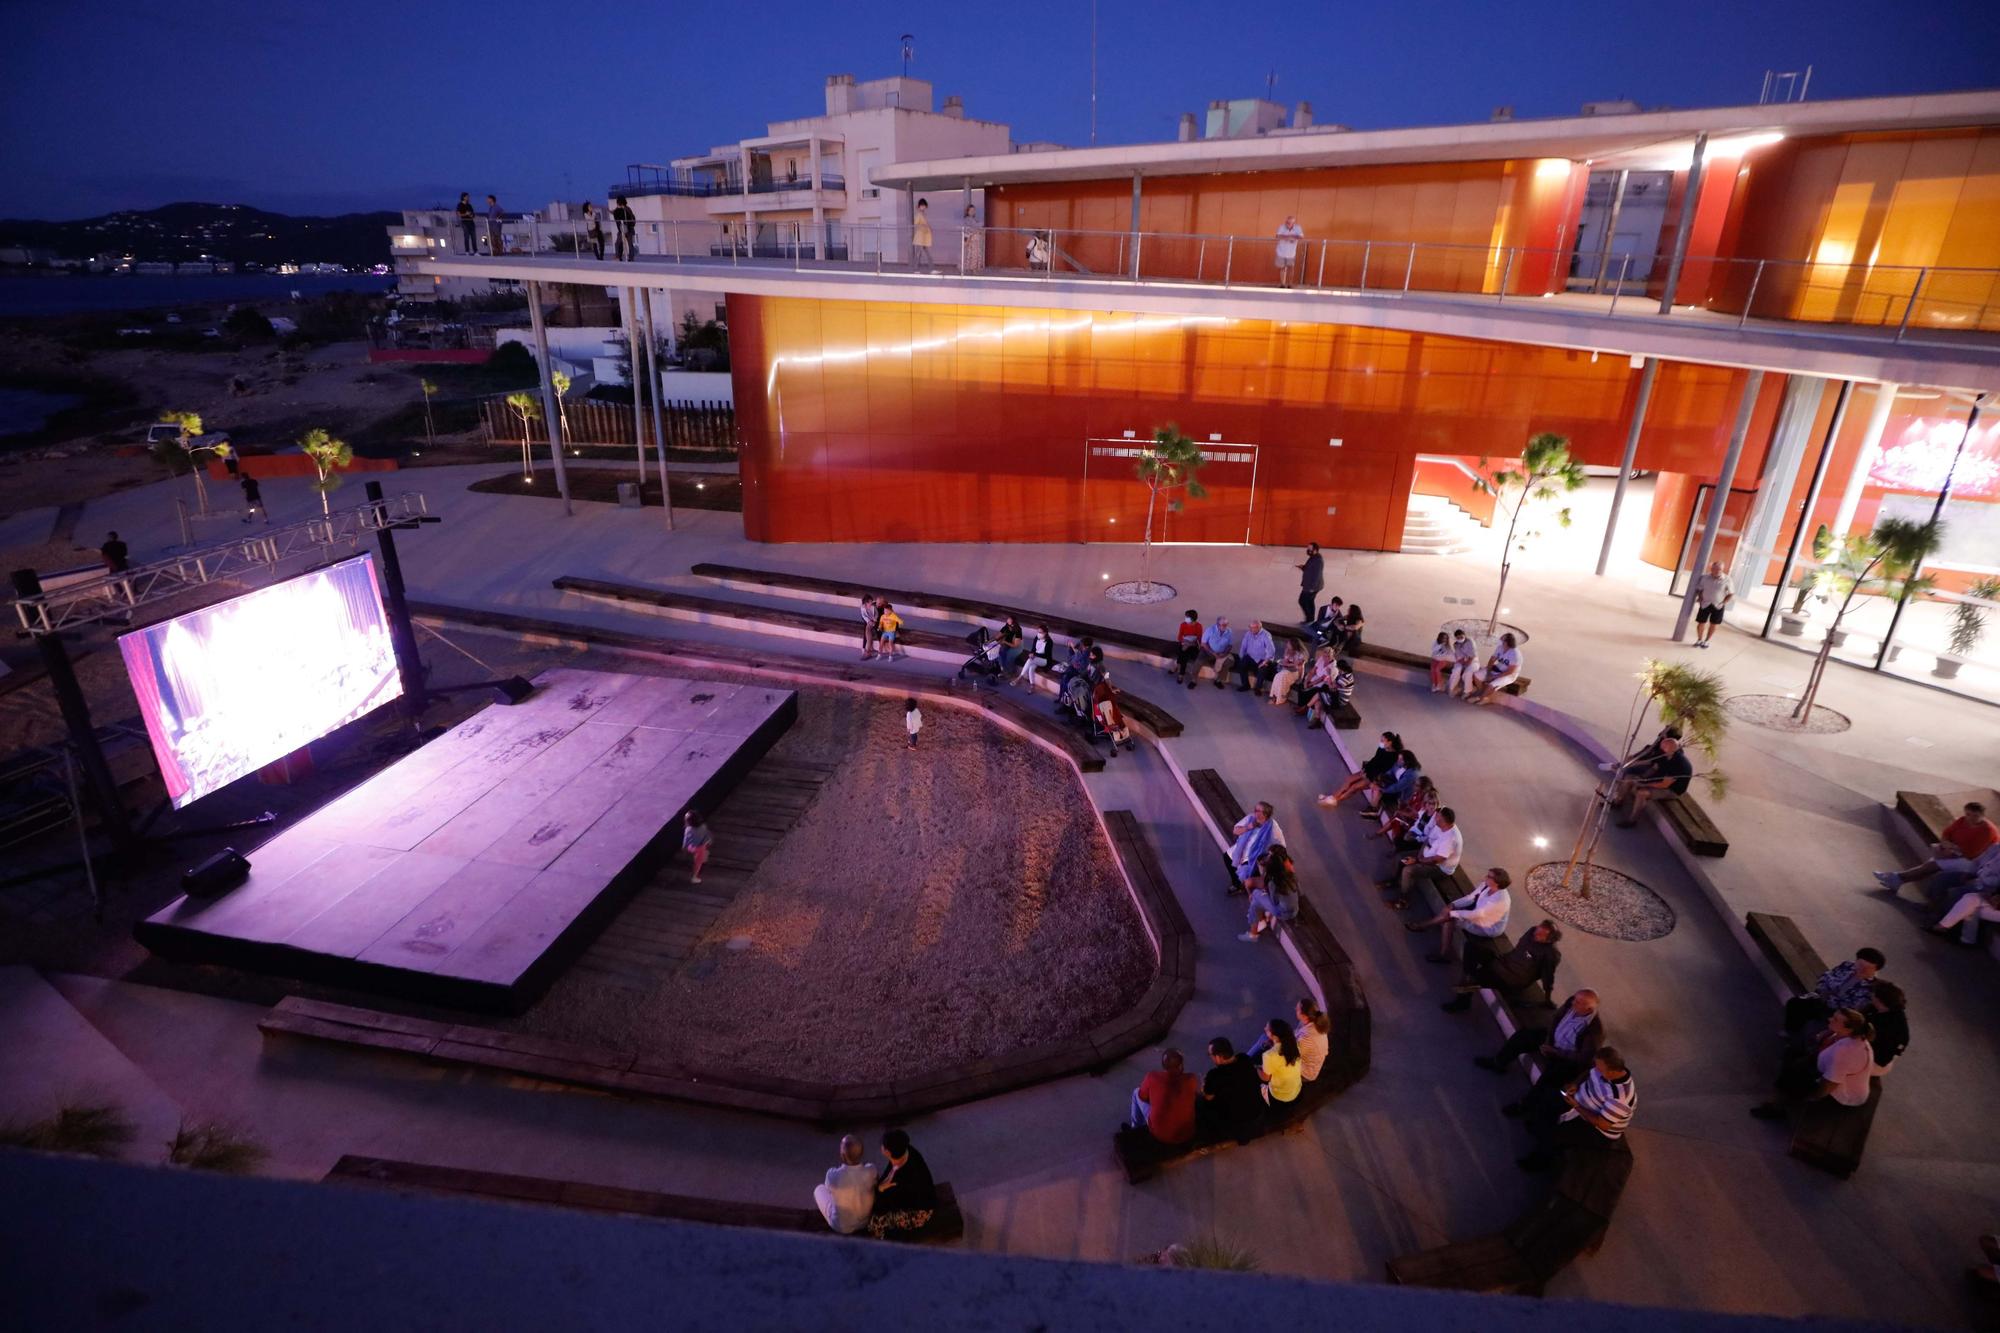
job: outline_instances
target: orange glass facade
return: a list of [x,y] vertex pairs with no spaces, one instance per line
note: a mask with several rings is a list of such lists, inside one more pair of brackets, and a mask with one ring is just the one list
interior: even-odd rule
[[[1234,254],[1187,237],[1272,237],[1287,216],[1296,216],[1306,236],[1307,279],[1337,286],[1361,286],[1365,258],[1371,287],[1399,286],[1407,269],[1413,285],[1429,290],[1497,292],[1504,277],[1510,293],[1547,292],[1563,271],[1556,252],[1573,238],[1568,223],[1581,203],[1583,167],[1561,159],[1445,163],[1148,178],[1142,181],[1138,230],[1149,234],[1141,261],[1145,276],[1221,279],[1226,263],[1237,280],[1269,284],[1278,278],[1274,246],[1239,246]],[[1131,180],[995,185],[987,190],[988,227],[1110,233],[1131,231]],[[1060,243],[1083,267],[1102,272],[1130,266],[1119,236],[1063,236]],[[988,266],[1021,267],[1026,247],[1003,232],[991,239]],[[1526,247],[1541,253],[1518,259],[1510,272],[1494,255],[1502,247]]]
[[[1333,325],[1012,308],[730,296],[728,309],[742,456],[745,534],[758,541],[1137,541],[1144,524],[1145,494],[1123,449],[1167,421],[1216,446],[1201,478],[1212,494],[1165,521],[1168,540],[1397,548],[1418,454],[1509,456],[1538,430],[1564,433],[1585,462],[1617,463],[1639,374],[1622,358],[1467,339]],[[1637,462],[1647,470],[1712,472],[1726,442],[1742,374],[1717,368],[1667,363],[1658,377]]]

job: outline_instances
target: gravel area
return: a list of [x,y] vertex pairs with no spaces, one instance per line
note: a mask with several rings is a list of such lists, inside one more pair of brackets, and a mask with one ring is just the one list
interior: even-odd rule
[[1087,1031],[1136,1002],[1156,971],[1151,949],[1111,852],[1072,770],[1039,749],[954,708],[928,706],[920,749],[906,748],[901,701],[835,689],[797,686],[800,719],[771,754],[840,765],[819,796],[675,973],[649,993],[567,974],[516,1027],[544,1035],[617,1048],[640,1048],[689,1064],[833,1082],[884,1080],[943,1070]]
[[1723,709],[1735,719],[1771,730],[1794,734],[1825,735],[1837,734],[1849,730],[1852,724],[1847,716],[1829,708],[1815,704],[1804,721],[1792,717],[1798,701],[1790,696],[1762,695],[1738,695],[1725,700]]
[[1661,938],[1672,932],[1678,920],[1672,907],[1644,884],[1616,870],[1599,865],[1590,866],[1590,897],[1582,897],[1583,867],[1579,866],[1566,890],[1560,883],[1567,863],[1554,862],[1537,865],[1527,872],[1524,888],[1543,912],[1566,925],[1600,937],[1631,942],[1641,942]]

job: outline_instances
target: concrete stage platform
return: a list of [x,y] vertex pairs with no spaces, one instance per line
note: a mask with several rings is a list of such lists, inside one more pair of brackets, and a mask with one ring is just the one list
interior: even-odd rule
[[679,848],[679,822],[687,808],[710,809],[796,719],[796,696],[781,688],[559,669],[536,678],[537,691],[517,706],[490,706],[251,851],[248,882],[213,900],[182,897],[135,928],[138,940],[157,953],[470,1009],[517,1011],[531,1002],[631,891]]

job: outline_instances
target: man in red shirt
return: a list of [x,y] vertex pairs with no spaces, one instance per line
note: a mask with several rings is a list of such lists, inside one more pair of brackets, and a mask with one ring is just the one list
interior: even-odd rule
[[1197,661],[1205,626],[1199,621],[1197,610],[1190,608],[1184,614],[1183,622],[1177,627],[1175,665],[1171,671],[1177,682],[1185,682],[1187,672]]
[[1133,1128],[1145,1128],[1158,1141],[1165,1144],[1183,1144],[1194,1137],[1198,1080],[1184,1070],[1184,1058],[1177,1049],[1168,1049],[1162,1054],[1161,1069],[1149,1072],[1133,1095],[1130,1120]]
[[[1904,870],[1875,872],[1875,878],[1883,887],[1892,891],[1907,883],[1929,878],[1943,869],[1964,869],[2000,841],[2000,827],[1986,817],[1985,807],[1980,802],[1969,802],[1963,808],[1963,813],[1943,830],[1941,841],[1932,848],[1932,857],[1918,865]],[[1940,865],[1946,862],[1960,862],[1958,866]]]

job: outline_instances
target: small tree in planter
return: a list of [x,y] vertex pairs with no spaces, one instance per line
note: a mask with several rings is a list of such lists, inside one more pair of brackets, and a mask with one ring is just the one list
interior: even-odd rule
[[[1966,659],[1970,657],[1984,636],[1987,626],[1987,608],[1977,605],[1972,600],[1954,603],[1948,653],[1939,655],[1932,674],[1945,679],[1955,678]],[[2000,577],[1987,577],[1972,585],[1965,594],[1969,598],[1991,602],[2000,600]]]
[[1873,532],[1865,536],[1846,538],[1832,563],[1821,567],[1822,588],[1829,597],[1840,597],[1833,621],[1813,662],[1807,683],[1792,716],[1798,721],[1808,720],[1832,650],[1846,636],[1841,624],[1858,599],[1870,596],[1902,597],[1918,595],[1932,585],[1932,579],[1915,574],[1919,566],[1941,544],[1943,528],[1936,520],[1922,523],[1907,519],[1882,519]]
[[1792,636],[1802,635],[1807,623],[1805,608],[1807,600],[1813,596],[1825,600],[1824,582],[1825,566],[1832,556],[1838,544],[1827,525],[1820,523],[1813,537],[1810,549],[1816,568],[1798,571],[1793,580],[1794,598],[1790,611],[1780,613],[1781,622],[1780,633]]
[[232,452],[228,443],[220,441],[204,445],[196,442],[204,432],[202,417],[197,413],[186,411],[169,411],[161,415],[161,423],[178,426],[178,438],[155,448],[155,456],[165,463],[171,471],[177,473],[184,467],[191,471],[195,481],[200,511],[205,514],[209,511],[203,472],[205,455],[226,459]]
[[531,445],[532,441],[532,423],[542,417],[542,408],[533,395],[522,391],[508,394],[505,400],[507,407],[514,412],[520,423],[523,434],[521,442],[523,477],[525,481],[532,481]]
[[419,378],[426,424],[426,447],[434,450],[434,424],[432,408],[432,399],[439,393],[439,386],[427,378]]
[[1195,476],[1206,460],[1198,443],[1180,431],[1175,423],[1170,422],[1156,429],[1150,442],[1143,448],[1134,473],[1148,488],[1148,509],[1143,538],[1140,581],[1141,591],[1150,591],[1150,550],[1155,513],[1163,499],[1168,513],[1182,512],[1185,499],[1206,499],[1207,491]]
[[[1499,585],[1487,629],[1489,638],[1497,632],[1501,606],[1514,552],[1525,549],[1528,541],[1539,535],[1539,529],[1521,530],[1520,523],[1530,502],[1545,502],[1584,486],[1586,477],[1582,466],[1571,459],[1567,437],[1545,431],[1530,438],[1518,469],[1492,469],[1487,459],[1481,458],[1481,474],[1474,479],[1477,488],[1495,498],[1497,507],[1504,505],[1507,493],[1515,493],[1503,548]],[[1566,506],[1554,514],[1558,525],[1566,527],[1571,523],[1570,510]]]
[[[550,377],[554,392],[561,435],[566,442],[571,440],[569,424],[567,418],[565,398],[572,384],[572,378],[562,371],[553,371]],[[573,447],[573,454],[577,452]]]
[[312,428],[299,441],[302,452],[313,462],[317,473],[314,486],[321,496],[323,515],[330,514],[330,493],[342,483],[341,469],[351,464],[354,456],[352,448],[344,441],[334,437],[324,429]]
[[[1722,675],[1678,663],[1648,659],[1639,677],[1640,685],[1631,712],[1627,738],[1620,755],[1631,755],[1656,708],[1661,725],[1679,728],[1683,745],[1713,764],[1728,723],[1724,708]],[[1615,769],[1607,781],[1595,790],[1561,882],[1565,889],[1579,866],[1583,869],[1579,896],[1589,898],[1592,859],[1610,814],[1609,790],[1621,772]],[[1726,796],[1727,776],[1713,767],[1700,775],[1716,800]]]

